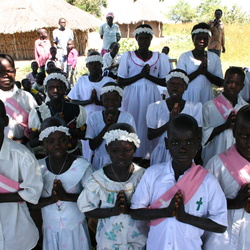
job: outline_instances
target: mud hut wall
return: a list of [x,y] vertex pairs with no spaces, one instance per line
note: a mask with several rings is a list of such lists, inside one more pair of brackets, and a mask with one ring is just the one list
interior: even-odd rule
[[[34,59],[34,44],[36,39],[38,39],[37,31],[33,31],[29,32],[9,34],[0,34],[1,39],[0,40],[0,53],[5,53],[9,54],[16,60],[30,60]],[[85,54],[88,38],[88,31],[74,30],[75,42],[75,47],[80,55],[84,55]],[[47,28],[47,29],[52,46],[53,46],[53,42],[52,31],[56,28]]]

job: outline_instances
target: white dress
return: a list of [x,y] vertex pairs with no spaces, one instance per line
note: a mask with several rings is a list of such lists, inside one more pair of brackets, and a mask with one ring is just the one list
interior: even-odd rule
[[[86,138],[91,139],[95,138],[102,130],[105,127],[105,123],[104,123],[102,111],[97,111],[92,113],[89,117],[87,125]],[[96,170],[100,169],[100,168],[106,164],[111,163],[110,159],[105,147],[105,140],[103,140],[101,145],[94,151],[94,157],[92,163],[93,168]],[[135,124],[133,116],[129,113],[124,111],[121,111],[117,122],[120,123],[127,123],[129,124],[135,128]]]
[[[130,215],[124,214],[120,214],[120,215],[98,220],[96,235],[97,245],[97,250],[111,250],[115,249],[124,250],[140,250],[145,248],[146,239],[147,225],[142,221],[133,220]],[[119,191],[124,190],[129,202],[133,193],[145,170],[134,163],[135,168],[133,174],[128,181],[120,183],[110,180],[105,174],[102,168],[95,172],[89,180],[86,187],[82,192],[78,199],[78,205],[81,212],[86,212],[91,211],[97,208],[112,208],[115,204],[117,195]]]
[[[200,102],[203,104],[210,100],[214,97],[212,89],[212,84],[204,75],[200,75],[190,82],[187,89],[183,95],[183,99],[190,101],[195,103]],[[202,62],[194,58],[192,51],[189,51],[182,54],[178,60],[177,64],[177,68],[181,69],[187,72],[188,75],[196,71],[201,63]],[[214,52],[207,51],[207,70],[214,75],[223,79],[222,67],[220,59]]]
[[[135,153],[135,156],[145,158],[149,158],[150,154],[152,150],[152,143],[148,140],[147,135],[146,114],[148,106],[151,103],[161,100],[160,92],[156,84],[144,78],[143,78],[124,88],[124,92],[122,100],[122,110],[126,111],[132,114],[134,118],[137,129],[138,136],[141,141],[141,145],[140,146]],[[123,54],[121,60],[118,70],[118,76],[124,78],[129,78],[134,76],[140,73],[145,64],[150,64],[150,75],[159,78],[165,78],[170,70],[169,62],[167,56],[164,54],[160,54],[157,52],[153,52],[152,56],[149,60],[145,62],[139,58],[137,56],[134,51],[130,51]]]
[[[92,94],[92,90],[95,89],[97,93],[97,97],[99,101],[100,100],[101,90],[102,87],[105,83],[110,82],[114,82],[114,79],[113,79],[109,77],[103,77],[101,81],[97,82],[91,82],[88,75],[83,75],[85,76],[80,77],[67,96],[73,100],[77,100],[82,101],[90,99],[90,98]],[[90,162],[93,153],[89,147],[89,142],[86,140],[82,140],[82,150],[84,158],[85,158]],[[95,111],[104,110],[103,106],[99,105],[94,104],[96,103],[92,103],[85,106],[84,107],[87,115],[87,119],[90,114]]]
[[[220,250],[250,250],[250,213],[248,213],[243,209],[232,209],[228,210],[228,226],[227,231],[223,234],[218,234],[214,233],[206,232],[205,236],[204,247],[205,250],[209,250],[213,249]],[[217,179],[227,199],[234,199],[240,189],[240,185],[239,185],[225,166],[218,155],[216,155],[207,163],[206,167]],[[238,153],[234,158],[241,157]]]
[[[204,231],[194,226],[177,221],[175,217],[171,217],[166,219],[156,226],[151,225],[147,242],[147,250],[196,250],[201,249],[202,242],[201,237]],[[186,212],[199,217],[205,217],[210,219],[217,223],[227,226],[226,207],[226,200],[217,180],[212,174],[208,173],[200,186],[194,195],[185,206],[185,210]],[[171,161],[166,163],[160,164],[149,167],[145,172],[131,200],[131,209],[137,209],[146,208],[176,184],[174,172]],[[202,201],[201,206],[196,205],[198,201]],[[165,205],[168,206],[170,201]],[[182,178],[183,174],[179,179],[180,180]]]
[[[39,166],[37,161],[32,153],[24,146],[10,139],[5,136],[0,152],[0,174],[20,184],[20,191],[17,193],[26,201],[33,204],[37,204],[42,191],[43,183]],[[22,250],[31,249],[36,246],[39,236],[38,231],[30,215],[26,202],[19,203],[17,202],[4,202],[0,204],[0,249],[9,250],[9,249]]]
[[[205,145],[206,141],[208,140],[214,129],[216,127],[223,124],[226,120],[225,119],[218,110],[213,102],[214,101],[208,101],[203,107],[203,130],[202,143],[203,147],[202,154],[203,164],[206,165],[209,160],[215,155],[223,152],[235,143],[235,138],[234,140],[232,129],[228,129],[224,131],[218,135],[212,140],[207,144]],[[240,95],[238,98],[237,103],[234,108],[237,112],[242,106],[247,105],[247,104]],[[229,102],[222,93],[221,95],[225,100]]]
[[[73,250],[91,249],[89,238],[88,229],[85,216],[79,210],[76,202],[72,202],[58,201],[58,202],[44,207],[42,208],[43,226],[43,249],[57,250],[58,249],[75,249]],[[39,160],[44,183],[44,188],[42,193],[42,197],[47,197],[51,196],[54,180],[57,179],[61,180],[63,186],[66,192],[71,193],[80,193],[85,186],[87,180],[92,173],[92,169],[88,161],[82,158],[78,158],[74,161],[69,169],[65,172],[59,175],[56,175],[49,171],[46,164],[46,158]]]
[[[147,127],[152,129],[156,129],[162,126],[169,121],[170,116],[170,112],[166,103],[166,100],[162,100],[157,102],[153,103],[148,106],[147,114],[146,119],[147,117]],[[160,163],[167,162],[171,157],[168,150],[166,149],[165,144],[164,137],[167,137],[167,132],[165,132],[158,138],[156,147],[154,149],[150,157],[150,165],[152,165]],[[192,116],[196,119],[199,127],[202,127],[202,106],[201,102],[196,104],[188,101],[186,101],[183,109],[181,112]]]

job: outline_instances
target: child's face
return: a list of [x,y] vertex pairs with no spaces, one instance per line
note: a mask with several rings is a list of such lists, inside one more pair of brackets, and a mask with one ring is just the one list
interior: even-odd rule
[[183,79],[182,79],[178,77],[173,77],[167,82],[167,86],[168,92],[169,94],[171,99],[175,99],[177,100],[182,99],[182,96],[184,92],[186,89],[186,85]]
[[241,76],[237,74],[228,74],[224,82],[224,93],[226,94],[227,98],[228,96],[233,97],[237,97],[239,93],[243,88],[244,86],[244,82]]
[[70,49],[70,50],[74,48],[74,43],[71,41],[70,40],[67,44],[68,49]]
[[47,93],[50,99],[55,101],[59,100],[63,100],[65,94],[65,90],[64,83],[63,84],[60,80],[54,79],[52,79],[48,81],[47,86]]
[[117,54],[119,50],[119,46],[117,44],[113,45],[113,47],[111,48],[111,52],[116,55]]
[[95,74],[101,74],[102,70],[102,64],[100,62],[96,61],[92,62],[90,62],[86,65],[89,71],[89,73],[94,75]]
[[112,141],[106,148],[109,155],[112,163],[114,167],[119,168],[125,168],[131,165],[133,157],[135,150],[135,146],[132,142],[124,141],[119,141],[115,140],[117,141]]
[[9,61],[7,59],[4,59],[0,60],[0,89],[4,91],[7,91],[12,89],[14,84],[15,79],[16,71],[11,65]]
[[250,125],[249,120],[247,120],[243,118],[242,117],[239,121],[238,119],[238,123],[235,127],[234,131],[234,135],[236,142],[236,147],[241,156],[245,158],[246,160],[250,161]]
[[30,90],[31,92],[32,85],[30,81],[28,80],[26,80],[23,84],[23,88],[24,90],[29,92]]
[[55,158],[59,158],[64,157],[67,151],[68,145],[68,139],[67,135],[64,132],[56,131],[52,133],[46,138],[44,138],[43,143],[44,146],[48,155],[52,155]]
[[201,50],[203,50],[208,46],[209,36],[207,33],[200,32],[202,33],[198,33],[194,36],[193,41],[193,43],[196,49]]
[[173,161],[177,166],[181,168],[185,168],[189,166],[191,166],[192,161],[200,147],[200,144],[195,132],[195,131],[189,129],[185,129],[171,128],[169,132],[168,138],[167,141],[167,147],[173,159]]
[[103,107],[108,111],[114,111],[118,110],[118,109],[121,105],[121,98],[117,91],[111,91],[113,92],[108,92],[103,94],[101,98],[102,98]]
[[33,71],[37,71],[38,69],[38,63],[33,63],[32,62],[31,67]]
[[57,53],[57,50],[55,49],[51,49],[50,52],[51,56],[54,56],[55,57]]

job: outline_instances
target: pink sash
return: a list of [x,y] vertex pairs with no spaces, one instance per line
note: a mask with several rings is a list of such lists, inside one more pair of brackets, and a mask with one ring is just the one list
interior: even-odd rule
[[234,110],[236,114],[236,111],[229,101],[228,101],[221,95],[219,95],[219,96],[213,99],[212,101],[215,105],[215,106],[219,112],[224,118],[226,120],[228,117],[230,113],[230,112]]
[[15,100],[12,98],[7,98],[6,101],[9,105],[5,105],[6,111],[6,113],[10,116],[15,120],[16,120],[18,124],[19,124],[25,128],[25,130],[24,132],[27,137],[28,135],[28,121],[29,113],[21,107],[19,103]]
[[225,166],[228,170],[232,176],[240,186],[244,185],[246,183],[250,182],[250,162],[249,162],[239,154],[236,148],[235,144],[228,149],[224,152],[220,154],[219,155],[220,158]]
[[[185,204],[191,199],[198,189],[199,188],[208,172],[208,171],[201,166],[200,165],[196,165],[193,163],[191,167],[178,182],[154,202],[149,208],[152,209],[164,207],[167,207],[163,205],[173,198],[176,193],[179,189],[182,191],[184,198],[184,204]],[[157,225],[167,218],[161,218],[159,219],[151,220],[150,225],[156,226]]]
[[19,183],[8,178],[0,174],[0,193],[14,193],[20,190]]

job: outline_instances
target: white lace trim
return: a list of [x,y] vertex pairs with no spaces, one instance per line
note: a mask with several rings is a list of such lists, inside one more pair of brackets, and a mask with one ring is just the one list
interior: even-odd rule
[[85,59],[86,63],[86,64],[90,62],[101,62],[99,63],[103,64],[103,60],[102,56],[98,55],[91,55],[93,56],[89,56]]
[[123,94],[123,89],[118,86],[104,86],[106,87],[102,87],[101,91],[101,95],[105,93],[110,92],[117,91],[122,98]]
[[186,75],[181,72],[178,72],[174,71],[167,75],[167,77],[165,79],[167,83],[171,78],[175,77],[182,78],[186,83],[187,84],[189,83],[189,79]]
[[69,129],[67,127],[61,126],[57,127],[59,126],[53,126],[49,127],[45,129],[40,133],[39,137],[39,141],[43,141],[43,139],[48,137],[50,134],[55,132],[58,131],[65,133],[68,136],[70,136]]
[[66,86],[68,86],[68,83],[66,78],[63,74],[59,73],[53,73],[49,74],[45,79],[44,82],[44,86],[46,86],[49,80],[56,79],[57,79],[65,83]]
[[212,34],[210,30],[206,29],[198,28],[199,29],[195,29],[192,33],[192,34],[203,33],[207,33],[211,38],[212,36]]
[[137,28],[133,33],[134,37],[135,36],[141,33],[147,33],[153,35],[154,33],[154,31],[152,29],[144,27],[145,28],[139,27],[141,28]]
[[103,137],[106,141],[106,145],[107,145],[111,142],[117,140],[122,141],[126,141],[133,142],[138,149],[140,145],[140,141],[138,137],[135,133],[128,133],[127,131],[119,129],[115,129],[117,130],[112,130],[108,132],[105,133]]

